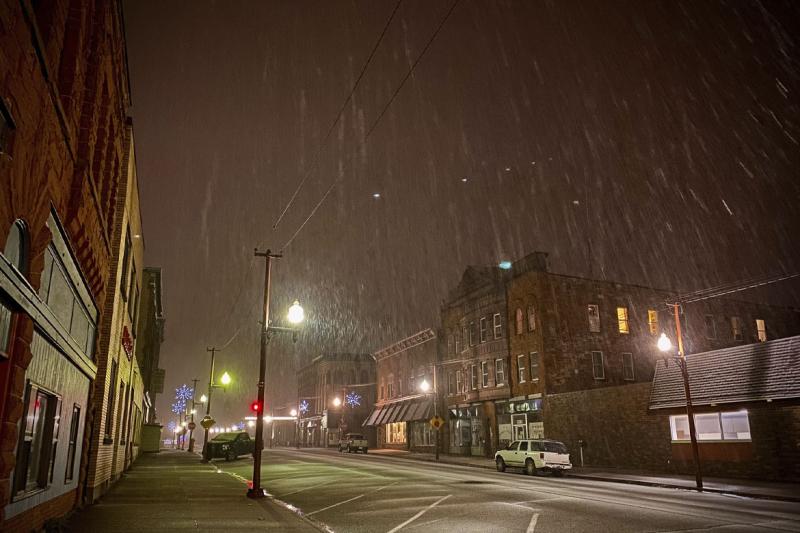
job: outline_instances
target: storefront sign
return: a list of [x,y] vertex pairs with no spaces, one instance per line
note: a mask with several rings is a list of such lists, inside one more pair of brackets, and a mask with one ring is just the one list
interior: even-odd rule
[[127,327],[128,326],[123,326],[122,337],[121,343],[126,354],[129,360],[131,359],[133,352],[134,342]]

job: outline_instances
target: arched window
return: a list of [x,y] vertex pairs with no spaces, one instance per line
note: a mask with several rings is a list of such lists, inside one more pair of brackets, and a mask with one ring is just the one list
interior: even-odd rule
[[523,312],[521,308],[517,308],[516,311],[515,321],[516,327],[516,334],[520,336],[523,332],[524,324],[524,317]]
[[5,257],[21,274],[27,274],[26,263],[27,265],[27,242],[26,235],[27,233],[24,221],[17,219],[12,225],[9,231],[3,253]]

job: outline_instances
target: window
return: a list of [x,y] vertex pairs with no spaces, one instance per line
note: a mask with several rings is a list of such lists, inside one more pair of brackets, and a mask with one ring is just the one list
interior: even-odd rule
[[18,272],[24,275],[27,273],[26,265],[27,263],[27,247],[26,236],[27,234],[26,227],[23,221],[17,219],[11,226],[8,234],[3,254],[6,259],[11,265],[15,267]]
[[734,340],[743,340],[743,335],[741,325],[741,321],[738,316],[734,316],[730,318],[732,334]]
[[530,352],[529,356],[530,370],[530,377],[531,381],[538,381],[539,377],[539,356],[538,352]]
[[468,328],[465,324],[463,327],[462,325],[462,351],[466,350],[469,344]]
[[61,399],[55,396],[55,413],[52,424],[51,452],[49,457],[48,480],[48,484],[51,484],[53,481],[55,462],[61,419]]
[[67,461],[65,477],[65,482],[71,481],[74,477],[74,469],[77,444],[80,419],[80,414],[81,408],[77,403],[73,405],[70,427],[67,456]]
[[765,321],[762,319],[756,319],[756,323],[757,335],[759,342],[763,342],[767,341],[767,335]]
[[406,441],[406,422],[396,422],[392,423],[386,424],[386,442],[393,444],[404,444]]
[[461,347],[460,345],[461,343],[460,333],[457,329],[454,335],[454,349],[456,354],[460,353]]
[[482,387],[487,388],[489,385],[489,377],[488,362],[486,361],[481,361]]
[[525,371],[524,356],[525,355],[521,354],[517,356],[518,378],[518,383],[525,383]]
[[462,370],[457,370],[456,373],[456,389],[458,395],[464,391],[463,377],[463,373]]
[[523,332],[523,312],[521,308],[517,308],[515,318],[516,334],[520,336]]
[[495,313],[493,316],[493,323],[494,339],[498,339],[502,337],[502,328],[501,317],[500,313]]
[[9,153],[9,149],[12,132],[16,127],[4,101],[0,97],[0,153]]
[[704,318],[705,335],[707,339],[716,339],[716,327],[714,317],[713,315],[705,315]]
[[619,333],[624,334],[630,333],[628,317],[628,309],[625,307],[617,307],[617,311],[618,327]]
[[57,397],[28,382],[25,392],[25,410],[21,419],[21,423],[18,447],[16,456],[17,460],[14,473],[14,495],[47,487],[54,456],[53,438],[57,431],[57,411],[60,401]]
[[117,361],[112,359],[109,382],[109,388],[108,386],[109,393],[106,413],[105,426],[105,430],[106,444],[109,444],[113,435],[113,413],[115,402],[115,396],[117,376]]
[[380,385],[380,397],[381,399],[385,399],[385,385],[383,381],[382,381]]
[[501,385],[505,384],[505,376],[504,363],[503,359],[495,359],[495,381],[497,386],[501,386]]
[[393,392],[394,392],[393,388],[394,382],[394,375],[392,374],[388,376],[387,387],[387,394],[388,398],[393,398],[394,396]]
[[536,322],[535,317],[535,309],[533,305],[529,305],[527,308],[527,321],[528,331],[531,332],[535,331],[536,327],[535,322]]
[[7,358],[11,350],[10,346],[11,342],[11,330],[13,314],[11,308],[5,304],[4,300],[0,299],[0,357],[5,357]]
[[648,310],[648,326],[650,334],[654,335],[658,335],[658,314],[656,310]]
[[[698,441],[751,441],[751,436],[747,410],[732,412],[723,412],[695,414],[695,428]],[[691,440],[687,415],[671,415],[670,420],[671,435],[673,441],[687,441]]]
[[130,276],[130,283],[128,291],[128,314],[132,323],[135,315],[136,293],[138,291],[137,282],[136,284],[137,276],[135,263],[132,259],[131,263]]
[[487,317],[481,317],[479,322],[480,326],[480,342],[483,343],[487,341],[488,328]]
[[600,332],[600,323],[599,306],[595,304],[588,304],[588,314],[589,332]]
[[454,352],[454,337],[452,334],[447,336],[447,353],[449,354],[453,354]]
[[635,379],[634,370],[634,364],[633,357],[632,353],[622,353],[622,357],[623,377],[624,380],[632,381]]
[[408,379],[408,390],[410,391],[414,391],[415,389],[415,378],[413,374],[413,372],[411,372]]
[[478,372],[477,365],[472,365],[471,368],[471,389],[473,390],[477,390],[478,386]]
[[126,230],[126,236],[124,246],[122,264],[122,273],[120,281],[120,292],[124,300],[128,300],[128,295],[127,291],[128,287],[128,267],[130,260],[130,254],[132,243],[130,233],[130,229],[129,226]]
[[475,339],[475,324],[474,322],[470,322],[469,331],[469,340],[470,346],[474,346],[476,344]]
[[604,362],[603,353],[600,351],[591,351],[592,358],[592,362],[593,374],[594,379],[599,380],[605,379],[604,366]]
[[518,451],[528,451],[528,442],[526,441],[521,441],[519,447]]
[[448,395],[453,395],[455,394],[456,386],[456,380],[455,373],[451,371],[451,372],[448,373]]

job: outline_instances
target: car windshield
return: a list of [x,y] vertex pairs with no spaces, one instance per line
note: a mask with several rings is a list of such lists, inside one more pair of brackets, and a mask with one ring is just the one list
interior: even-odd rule
[[214,437],[210,442],[229,442],[235,440],[240,433],[234,432],[230,432],[228,433],[222,433]]
[[545,441],[544,443],[545,451],[555,453],[563,454],[567,454],[568,452],[566,447],[563,443],[559,442],[551,441]]

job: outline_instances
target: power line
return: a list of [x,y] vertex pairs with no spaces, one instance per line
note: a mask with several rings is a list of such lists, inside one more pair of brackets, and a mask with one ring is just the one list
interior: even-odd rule
[[[426,53],[444,25],[447,21],[461,0],[454,0],[454,1],[445,15],[441,20],[421,52],[408,70],[404,77],[371,126],[364,137],[363,142],[365,144],[405,84],[422,58]],[[315,214],[319,208],[324,202],[342,178],[337,176],[310,213],[286,243],[281,247],[281,251],[286,249]]]
[[800,273],[794,273],[767,278],[763,278],[759,280],[748,281],[743,283],[730,285],[716,290],[706,291],[697,291],[702,294],[685,295],[679,299],[681,303],[691,303],[703,300],[722,296],[782,281],[794,278],[800,276]]
[[287,212],[293,204],[297,196],[304,185],[307,179],[316,168],[319,160],[320,155],[334,129],[339,122],[347,105],[351,100],[358,86],[373,58],[403,0],[398,0],[393,9],[360,72],[347,97],[340,108],[335,119],[329,128],[322,142],[318,147],[311,165],[296,188],[290,199],[272,226],[273,230],[278,226]]

